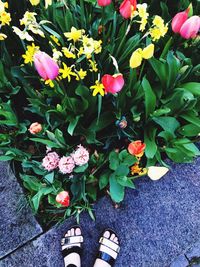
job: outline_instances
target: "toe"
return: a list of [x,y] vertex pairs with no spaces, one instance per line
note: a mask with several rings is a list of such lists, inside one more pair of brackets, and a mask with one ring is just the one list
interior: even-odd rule
[[81,235],[81,229],[80,228],[76,228],[75,233],[77,235]]
[[70,236],[71,235],[71,231],[69,230],[68,229],[67,236]]
[[115,234],[112,234],[110,238],[110,240],[114,240],[115,236]]
[[118,244],[118,238],[116,236],[113,240],[114,242]]
[[71,228],[71,236],[74,236],[75,235],[75,231],[74,228]]
[[109,231],[105,231],[103,235],[105,238],[109,238],[110,236],[110,232]]

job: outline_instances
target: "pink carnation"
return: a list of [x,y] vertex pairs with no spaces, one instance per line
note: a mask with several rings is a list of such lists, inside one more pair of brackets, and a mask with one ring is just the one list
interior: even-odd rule
[[86,149],[81,145],[79,145],[75,152],[71,155],[73,158],[76,165],[81,166],[85,164],[89,161],[89,153],[87,149]]
[[57,153],[56,152],[53,152],[49,153],[43,158],[42,165],[46,170],[51,171],[57,168],[58,166],[59,161],[59,157]]
[[58,165],[59,167],[60,172],[64,174],[68,174],[72,173],[75,166],[75,163],[72,157],[70,156],[63,156],[60,160]]

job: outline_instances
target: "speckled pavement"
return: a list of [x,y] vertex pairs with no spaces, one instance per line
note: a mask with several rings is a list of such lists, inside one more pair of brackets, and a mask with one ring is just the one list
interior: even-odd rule
[[[121,240],[121,250],[115,266],[120,267],[179,267],[200,266],[200,175],[200,157],[192,164],[171,164],[172,170],[161,180],[154,182],[145,177],[140,179],[136,182],[137,190],[127,190],[125,199],[120,208],[116,210],[108,197],[102,198],[95,206],[96,222],[92,221],[87,214],[83,214],[81,218],[81,224],[85,238],[84,249],[84,254],[82,262],[82,267],[92,267],[98,248],[98,238],[103,229],[107,227],[113,227],[118,234]],[[67,228],[75,223],[74,220],[70,219],[60,226],[56,226],[47,232],[37,236],[18,249],[10,253],[0,261],[0,267],[64,267],[60,249],[60,240]],[[7,238],[7,234],[2,233],[2,240]],[[24,222],[28,219],[24,218]]]

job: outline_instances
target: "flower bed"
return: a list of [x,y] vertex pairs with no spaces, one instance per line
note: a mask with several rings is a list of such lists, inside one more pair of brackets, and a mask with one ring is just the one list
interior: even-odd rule
[[1,44],[0,81],[0,137],[2,154],[0,160],[14,160],[21,167],[16,169],[25,188],[33,210],[39,213],[44,221],[56,220],[74,215],[78,219],[81,212],[87,210],[93,219],[92,204],[101,196],[108,193],[115,203],[123,201],[126,187],[135,188],[134,179],[147,175],[153,180],[159,180],[169,169],[165,161],[167,157],[178,163],[191,161],[200,153],[195,144],[200,132],[200,90],[199,75],[200,67],[198,57],[200,18],[198,17],[199,3],[190,3],[184,0],[173,6],[166,1],[160,1],[159,6],[155,0],[146,2],[131,0],[118,1],[104,0],[71,1],[63,0],[25,0],[23,1],[0,1]]

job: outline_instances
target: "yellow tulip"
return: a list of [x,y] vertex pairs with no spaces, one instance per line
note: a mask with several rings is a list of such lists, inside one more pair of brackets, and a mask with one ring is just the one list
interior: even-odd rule
[[136,68],[141,65],[142,61],[142,49],[140,48],[138,49],[132,53],[132,55],[130,59],[130,67],[132,68]]
[[151,44],[149,45],[145,48],[143,49],[142,53],[142,57],[145,59],[151,59],[149,58],[153,57],[154,51],[154,44]]

